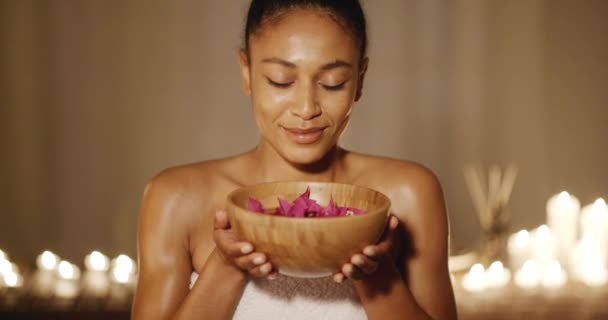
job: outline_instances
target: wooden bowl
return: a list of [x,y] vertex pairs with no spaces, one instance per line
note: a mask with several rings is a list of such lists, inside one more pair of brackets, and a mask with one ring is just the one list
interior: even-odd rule
[[[390,204],[389,198],[380,192],[360,186],[335,183],[290,181],[292,182],[273,182],[244,187],[231,192],[227,198],[227,210],[231,225],[241,240],[251,242],[257,251],[265,253],[274,266],[282,274],[295,277],[312,278],[328,276],[339,270],[344,263],[348,262],[353,254],[360,252],[367,245],[373,244],[378,241],[386,226]],[[267,208],[276,208],[278,204],[277,196],[292,201],[310,186],[310,198],[315,200],[324,207],[328,205],[331,195],[337,205],[364,209],[365,213],[355,216],[333,217],[307,217],[299,218],[257,213],[247,210],[247,202],[249,197],[257,199]]]

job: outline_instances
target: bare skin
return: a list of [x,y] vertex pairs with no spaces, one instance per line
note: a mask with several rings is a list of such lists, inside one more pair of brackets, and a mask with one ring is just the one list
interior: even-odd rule
[[[361,95],[368,59],[360,59],[357,45],[349,32],[321,11],[296,9],[266,24],[251,39],[249,54],[241,50],[240,62],[244,93],[251,96],[256,122],[260,130],[260,141],[253,150],[228,158],[171,168],[157,175],[146,188],[141,208],[138,239],[140,277],[133,307],[133,319],[231,319],[249,277],[274,277],[276,272],[264,253],[255,251],[251,244],[240,242],[232,232],[223,211],[226,194],[242,186],[270,181],[291,180],[343,182],[366,186],[382,191],[391,199],[393,216],[380,243],[369,245],[334,274],[334,281],[352,281],[369,319],[456,319],[456,310],[447,266],[448,244],[448,222],[441,188],[435,176],[427,169],[415,163],[351,152],[337,147],[338,140],[349,120],[353,105]],[[308,144],[295,142],[286,129],[318,128],[322,133],[316,142]],[[194,287],[189,289],[190,274],[195,271],[201,274]]]

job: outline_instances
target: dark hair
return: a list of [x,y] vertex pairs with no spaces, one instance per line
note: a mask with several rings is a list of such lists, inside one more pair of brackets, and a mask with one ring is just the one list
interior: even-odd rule
[[350,31],[359,46],[361,60],[365,57],[367,45],[366,22],[362,8],[358,0],[252,0],[248,12],[244,35],[245,49],[248,54],[249,50],[249,38],[253,34],[269,19],[273,18],[291,9],[308,8],[313,8],[322,10],[328,13],[335,20]]

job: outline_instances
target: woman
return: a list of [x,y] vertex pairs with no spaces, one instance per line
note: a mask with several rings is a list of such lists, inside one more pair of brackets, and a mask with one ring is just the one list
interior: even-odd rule
[[[441,188],[435,176],[427,169],[415,163],[351,152],[338,146],[338,141],[349,121],[354,102],[361,97],[364,77],[367,68],[365,19],[358,1],[253,0],[249,9],[245,33],[245,47],[238,53],[244,93],[251,97],[256,122],[261,133],[259,143],[250,151],[228,158],[181,166],[163,171],[150,182],[144,193],[139,226],[139,281],[133,308],[133,319],[301,319],[454,319],[457,315],[447,266],[448,224]],[[333,181],[367,186],[385,193],[392,201],[391,215],[385,233],[379,243],[367,247],[328,279],[305,280],[279,276],[263,252],[257,252],[251,244],[239,241],[233,233],[223,210],[226,194],[241,186],[279,180]],[[190,283],[190,274],[199,275],[197,280]]]

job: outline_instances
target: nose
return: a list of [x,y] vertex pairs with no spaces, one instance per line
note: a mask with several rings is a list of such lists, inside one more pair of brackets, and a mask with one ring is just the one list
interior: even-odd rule
[[321,114],[322,110],[317,100],[314,85],[308,84],[302,84],[298,90],[296,100],[291,109],[291,113],[296,116],[304,120],[309,120],[315,118]]

